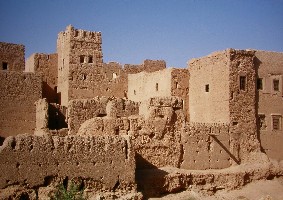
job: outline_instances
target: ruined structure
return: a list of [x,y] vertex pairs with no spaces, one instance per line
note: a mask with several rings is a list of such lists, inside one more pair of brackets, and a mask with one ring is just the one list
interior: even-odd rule
[[[283,176],[282,129],[282,75],[283,53],[248,50],[229,49],[190,61],[187,69],[167,68],[164,61],[145,60],[141,65],[121,65],[115,62],[103,63],[101,32],[80,31],[69,25],[66,30],[58,34],[57,52],[53,54],[33,54],[26,61],[24,71],[22,57],[24,49],[21,45],[0,44],[10,50],[6,52],[1,49],[2,68],[1,72],[0,101],[1,105],[0,130],[1,141],[0,152],[0,170],[5,173],[0,174],[0,198],[11,198],[48,199],[53,195],[57,185],[63,184],[67,189],[72,182],[78,185],[86,197],[113,199],[139,199],[193,188],[212,194],[219,190],[239,188],[254,180],[267,179]],[[9,52],[14,55],[20,55],[12,58]]]

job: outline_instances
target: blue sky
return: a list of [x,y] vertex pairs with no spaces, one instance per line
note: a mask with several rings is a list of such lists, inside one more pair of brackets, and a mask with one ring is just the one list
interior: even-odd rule
[[125,64],[137,64],[142,63],[144,59],[162,59],[167,62],[167,66],[186,67],[188,60],[206,55],[212,52],[229,48],[243,49],[247,48],[283,52],[283,0],[173,0],[75,0],[0,0],[0,41],[24,44],[26,48],[26,58],[35,52],[46,53],[56,52],[56,46],[57,34],[65,29],[67,25],[71,24],[76,28],[102,32],[104,62],[115,61]]

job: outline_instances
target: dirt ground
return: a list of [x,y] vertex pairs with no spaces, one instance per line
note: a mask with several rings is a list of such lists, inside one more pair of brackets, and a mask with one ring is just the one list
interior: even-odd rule
[[215,194],[216,195],[210,196],[206,196],[202,194],[199,192],[191,190],[192,191],[184,191],[180,193],[174,194],[170,194],[160,198],[151,198],[148,200],[283,200],[283,180],[281,179],[275,179],[271,180],[264,180],[251,183],[239,190],[227,191],[220,191]]

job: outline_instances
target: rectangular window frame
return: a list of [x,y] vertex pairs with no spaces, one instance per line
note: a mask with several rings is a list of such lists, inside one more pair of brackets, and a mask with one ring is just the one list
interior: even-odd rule
[[273,131],[281,131],[282,129],[282,115],[278,114],[272,114],[271,117],[271,126]]

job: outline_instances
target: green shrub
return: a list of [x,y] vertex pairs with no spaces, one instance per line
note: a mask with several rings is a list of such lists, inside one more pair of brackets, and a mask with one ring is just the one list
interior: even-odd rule
[[71,184],[70,186],[67,190],[62,184],[57,187],[57,191],[55,193],[53,198],[50,199],[54,200],[86,200],[83,196],[83,192],[81,191],[79,191],[78,187],[72,183]]

